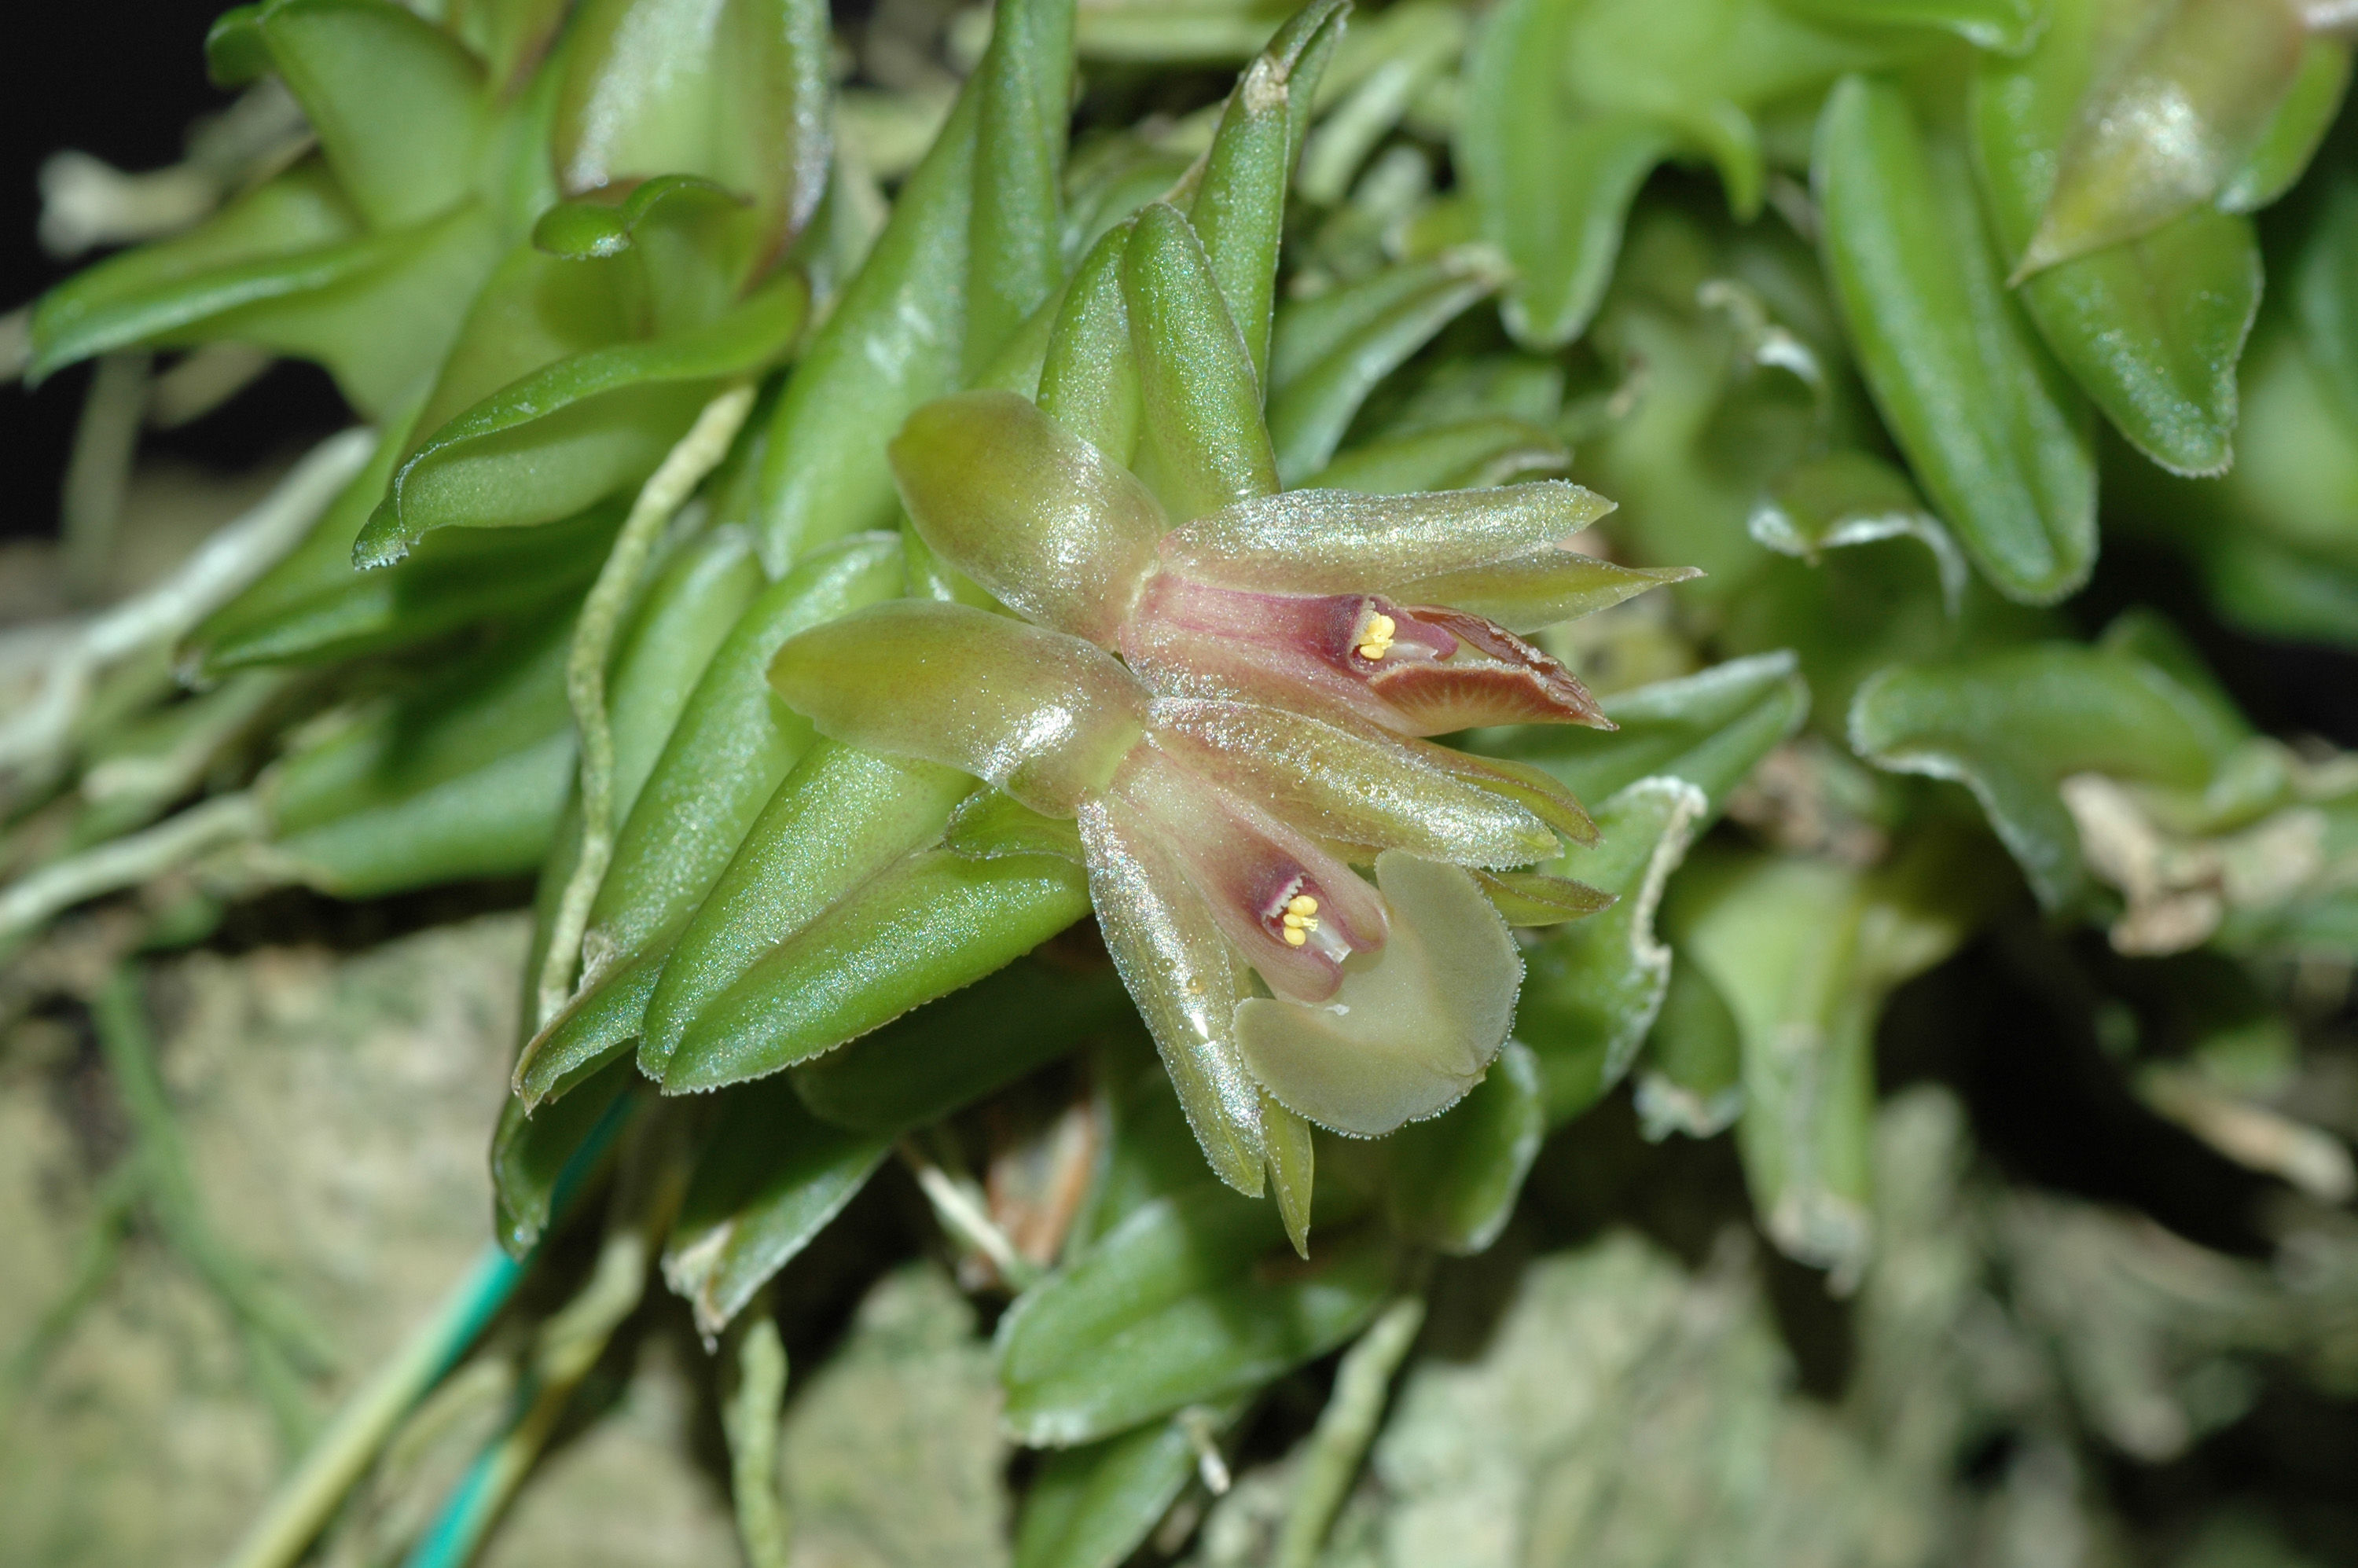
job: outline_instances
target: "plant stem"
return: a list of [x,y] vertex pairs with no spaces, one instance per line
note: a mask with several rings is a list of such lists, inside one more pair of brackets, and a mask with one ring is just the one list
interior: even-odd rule
[[537,989],[537,1022],[544,1027],[561,1011],[571,993],[590,906],[611,858],[615,828],[612,800],[613,741],[606,701],[606,666],[619,626],[656,542],[674,514],[726,455],[754,401],[755,387],[745,384],[724,392],[709,402],[642,488],[579,613],[568,665],[568,698],[579,730],[582,837],[579,855],[560,902]]
[[212,849],[261,838],[268,829],[267,816],[254,795],[242,792],[210,799],[145,830],[118,838],[44,867],[0,891],[0,949],[32,932],[66,908],[97,896],[137,885]]
[[1312,1568],[1375,1433],[1392,1378],[1413,1344],[1426,1314],[1422,1298],[1410,1295],[1391,1304],[1341,1359],[1334,1392],[1309,1441],[1296,1490],[1273,1561],[1276,1568]]
[[787,1568],[790,1525],[777,1476],[780,1420],[788,1379],[788,1360],[765,1291],[738,1320],[732,1332],[734,1383],[721,1411],[731,1459],[731,1491],[739,1533],[749,1568]]
[[223,1562],[223,1568],[285,1568],[298,1559],[406,1413],[447,1371],[507,1300],[525,1270],[496,1246],[488,1248],[434,1314],[369,1381],[355,1391],[247,1536]]
[[108,571],[114,558],[128,481],[149,394],[152,356],[145,351],[105,354],[96,363],[76,432],[63,484],[61,525],[67,581],[73,599],[86,605],[104,599]]

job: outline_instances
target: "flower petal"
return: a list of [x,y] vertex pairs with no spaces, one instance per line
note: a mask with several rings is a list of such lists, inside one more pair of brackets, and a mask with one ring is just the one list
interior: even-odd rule
[[1124,468],[1014,393],[979,390],[939,398],[918,408],[891,444],[888,454],[903,501],[922,539],[1007,606],[1036,623],[1109,644],[1150,566],[1166,519],[1152,494]]
[[1325,842],[1370,851],[1395,848],[1461,864],[1503,869],[1552,860],[1561,851],[1557,838],[1537,816],[1509,799],[1464,781],[1426,757],[1440,751],[1364,725],[1348,730],[1251,703],[1163,697],[1149,708],[1150,731],[1158,749],[1184,760],[1190,769],[1269,807],[1275,815]]
[[1476,786],[1523,806],[1556,832],[1584,847],[1598,843],[1598,829],[1576,795],[1561,782],[1536,766],[1504,759],[1476,756],[1424,741],[1405,741],[1431,763]]
[[1263,1093],[1244,1066],[1234,1040],[1234,1011],[1250,989],[1247,968],[1213,924],[1209,911],[1135,806],[1108,797],[1086,803],[1077,814],[1092,898],[1109,952],[1152,1034],[1190,1125],[1217,1175],[1249,1196],[1263,1191]]
[[1517,633],[1535,631],[1612,607],[1651,589],[1698,578],[1704,573],[1693,568],[1632,568],[1560,547],[1550,547],[1480,567],[1433,575],[1398,585],[1391,590],[1396,597],[1415,603],[1445,604],[1486,618]]
[[1105,784],[1141,735],[1147,696],[1119,663],[1089,643],[967,606],[926,600],[882,603],[797,635],[782,645],[769,674],[781,696],[827,736],[876,752],[939,762],[990,780],[1023,805],[1050,816],[1070,817],[1085,794]]
[[1378,859],[1377,878],[1391,914],[1392,938],[1379,954],[1355,956],[1334,999],[1317,1005],[1265,998],[1247,999],[1237,1009],[1236,1035],[1245,1062],[1278,1101],[1313,1122],[1352,1136],[1379,1136],[1447,1108],[1480,1081],[1509,1033],[1523,966],[1511,935],[1471,876],[1460,868],[1393,850]]
[[1160,556],[1166,568],[1206,583],[1234,588],[1316,595],[1390,591],[1395,585],[1478,568],[1559,545],[1612,510],[1613,503],[1575,484],[1549,481],[1504,487],[1407,495],[1371,495],[1342,491],[1301,490],[1240,502],[1174,529],[1161,542]]
[[1572,722],[1612,728],[1579,680],[1543,653],[1481,617],[1442,607],[1409,607],[1372,595],[1302,596],[1255,592],[1206,584],[1166,571],[1152,577],[1122,633],[1121,652],[1150,686],[1165,694],[1242,699],[1295,710],[1347,712],[1399,732],[1422,736],[1484,725],[1527,722]]
[[1150,744],[1132,752],[1106,794],[1135,809],[1151,827],[1209,910],[1216,925],[1273,990],[1304,1000],[1324,1000],[1340,982],[1345,957],[1382,946],[1387,932],[1383,905],[1376,892],[1346,865],[1301,832],[1188,768],[1183,762]]
[[1476,870],[1475,878],[1509,925],[1531,927],[1562,924],[1601,912],[1617,902],[1617,896],[1578,881],[1534,871],[1493,872]]

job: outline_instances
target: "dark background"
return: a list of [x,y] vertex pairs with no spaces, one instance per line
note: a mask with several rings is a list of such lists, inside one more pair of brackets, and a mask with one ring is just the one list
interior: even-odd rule
[[[231,0],[64,0],[50,4],[11,4],[0,18],[0,58],[8,67],[9,91],[0,93],[0,311],[12,310],[94,257],[61,262],[49,258],[38,244],[38,168],[50,152],[78,148],[129,172],[144,171],[178,162],[189,121],[230,101],[207,82],[202,63],[202,39]],[[14,384],[0,386],[0,539],[55,535],[60,480],[90,371],[79,365],[28,392]],[[325,375],[308,367],[282,365],[225,408],[183,429],[147,436],[145,447],[226,469],[242,468],[272,452],[315,439],[343,423],[342,408]]]

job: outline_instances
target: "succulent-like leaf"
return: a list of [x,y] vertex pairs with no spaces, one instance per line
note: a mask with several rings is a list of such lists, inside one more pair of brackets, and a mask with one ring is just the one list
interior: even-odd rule
[[1658,1141],[1676,1132],[1698,1139],[1714,1137],[1733,1125],[1745,1105],[1742,1037],[1734,1015],[1711,979],[1692,960],[1674,962],[1663,1003],[1647,1040],[1645,1063],[1634,1096],[1645,1136]]
[[1823,22],[1871,28],[1909,27],[1934,28],[1963,38],[1983,50],[2006,55],[2021,54],[2045,33],[2055,0],[1779,0],[1795,14]]
[[1372,311],[1351,309],[1352,328],[1314,360],[1300,347],[1277,360],[1291,373],[1271,377],[1269,421],[1280,477],[1297,485],[1327,463],[1370,392],[1451,322],[1497,289],[1505,279],[1494,254],[1478,248],[1380,273],[1361,284],[1346,287],[1286,312],[1328,306],[1331,316],[1345,313],[1328,303],[1339,295],[1380,289],[1389,308]]
[[855,276],[846,284],[794,372],[771,419],[753,521],[765,568],[778,577],[806,551],[849,535],[891,525],[895,502],[884,447],[914,407],[954,388],[960,368],[978,107],[969,89],[895,201],[889,220]]
[[975,75],[980,98],[966,297],[965,378],[972,384],[1020,327],[1045,302],[1064,277],[1061,254],[1061,178],[1072,108],[1073,0],[1010,0],[993,8],[991,41]]
[[1118,465],[1130,463],[1136,450],[1142,424],[1142,386],[1122,283],[1124,263],[1134,225],[1114,226],[1092,245],[1075,275],[1058,315],[1044,358],[1038,391],[1038,408]]
[[1838,1291],[1855,1284],[1872,1245],[1871,1141],[1874,1098],[1873,1030],[1888,989],[1951,953],[1978,910],[1970,873],[1949,845],[1920,839],[1908,860],[1870,876],[1822,859],[1710,856],[1689,868],[1666,918],[1733,1014],[1743,1043],[1744,1108],[1738,1139],[1753,1195],[1771,1238],[1790,1256],[1832,1271]]
[[1342,36],[1350,0],[1314,0],[1293,16],[1243,74],[1231,94],[1195,178],[1188,215],[1258,377],[1268,369],[1274,290],[1288,193],[1324,67]]
[[749,198],[754,205],[760,261],[775,257],[811,215],[822,192],[831,151],[827,117],[827,20],[824,6],[804,0],[589,0],[574,21],[566,53],[552,148],[562,189],[573,197],[677,173],[703,177]]
[[792,1080],[804,1103],[827,1121],[859,1131],[892,1136],[937,1120],[1105,1034],[1138,1033],[1136,1011],[1110,967],[1079,969],[1054,960],[1020,959],[971,986],[950,993],[841,1048],[792,1068]]
[[1984,226],[1962,148],[1924,133],[1902,90],[1890,83],[1854,76],[1835,88],[1820,120],[1813,176],[1824,214],[1823,248],[1866,380],[1931,500],[1983,574],[2005,595],[2025,602],[2050,602],[2084,581],[2096,556],[2095,479],[2090,412],[2003,287],[1998,259]]
[[1707,818],[1708,804],[1701,789],[1681,778],[1654,775],[1631,784],[1598,806],[1599,845],[1578,859],[1577,870],[1591,884],[1618,896],[1611,909],[1552,933],[1526,954],[1529,970],[1518,1012],[1517,1032],[1532,1052],[1541,1072],[1547,1126],[1557,1127],[1590,1108],[1625,1076],[1660,1006],[1671,967],[1671,952],[1653,934],[1654,915],[1668,880]]
[[1386,1215],[1393,1229],[1406,1239],[1451,1254],[1470,1255],[1486,1250],[1504,1229],[1545,1135],[1544,1081],[1536,1058],[1528,1047],[1510,1038],[1486,1079],[1447,1113],[1399,1132],[1388,1143],[1390,1157],[1385,1190]]
[[772,682],[790,706],[810,718],[822,734],[889,754],[938,762],[996,783],[1022,803],[1053,816],[1070,816],[1085,794],[1103,786],[1142,732],[1147,695],[1118,662],[1085,641],[963,605],[908,600],[878,605],[803,633],[783,645],[772,667]]
[[1747,523],[1753,539],[1781,553],[1815,562],[1823,551],[1904,537],[1918,539],[1931,552],[1940,577],[1943,600],[1952,616],[1958,611],[1967,586],[1968,566],[1946,528],[1927,511],[1904,475],[1868,453],[1845,448],[1798,464],[1779,477]]
[[2216,764],[2215,730],[2201,697],[2130,652],[2048,643],[1998,653],[1945,666],[1891,665],[1861,687],[1848,719],[1853,747],[1880,767],[1952,780],[1970,788],[2044,904],[2062,906],[2083,891],[2084,875],[2077,832],[2057,790],[2061,779],[2084,772],[2200,789]]
[[513,634],[483,654],[426,683],[372,717],[287,758],[264,784],[276,826],[276,849],[312,884],[347,897],[373,896],[449,881],[519,874],[535,867],[548,851],[569,779],[575,746],[562,686],[567,629],[559,619]]
[[1142,390],[1142,470],[1175,522],[1183,522],[1243,499],[1275,494],[1281,484],[1261,412],[1259,384],[1246,343],[1226,304],[1199,239],[1186,219],[1167,204],[1155,203],[1141,212],[1123,260],[1122,283]]
[[1561,474],[1571,467],[1572,451],[1541,427],[1512,415],[1485,415],[1379,438],[1341,452],[1306,482],[1309,488],[1396,494],[1500,485],[1513,479]]
[[216,21],[206,42],[215,81],[236,85],[267,70],[278,74],[300,104],[342,189],[376,231],[406,226],[438,214],[463,200],[473,188],[491,103],[482,66],[450,35],[393,0],[265,0],[228,12]]
[[682,1033],[664,1069],[665,1093],[697,1092],[762,1076],[824,1055],[924,1004],[980,980],[1087,915],[1090,906],[1081,870],[1052,856],[975,861],[936,848],[909,854],[843,897],[752,964],[741,979],[700,1011]]
[[730,1097],[717,1124],[700,1140],[700,1152],[662,1260],[665,1281],[692,1306],[699,1332],[717,1336],[766,1282],[805,1249],[860,1189],[890,1152],[890,1139],[846,1131],[813,1118],[784,1081],[745,1088]]
[[803,323],[808,293],[798,275],[788,273],[708,326],[650,342],[619,344],[558,362],[476,405],[436,430],[395,476],[388,497],[355,542],[355,559],[372,566],[394,561],[430,528],[521,526],[563,517],[648,475],[670,450],[724,379],[756,372],[789,348]]
[[1324,1250],[1307,1268],[1265,1276],[1255,1265],[1282,1237],[1274,1210],[1215,1188],[1204,1188],[1140,1208],[1078,1261],[1026,1292],[1001,1321],[996,1341],[1011,1431],[1034,1445],[1070,1446],[1109,1436],[1190,1404],[1216,1402],[1244,1393],[1347,1341],[1372,1318],[1389,1293],[1395,1263],[1390,1241],[1366,1229]]
[[967,776],[928,763],[890,761],[830,742],[812,746],[770,798],[680,937],[647,1009],[640,1054],[643,1070],[660,1079],[687,1027],[766,954],[909,852],[936,838],[952,806],[973,788]]
[[2081,103],[2077,123],[2061,147],[2052,183],[2016,273],[2021,276],[2151,231],[2190,209],[2214,199],[2259,142],[2299,76],[2307,29],[2295,0],[2180,0],[2158,12],[2114,60]]
[[308,161],[255,189],[191,232],[133,251],[79,275],[43,297],[33,321],[33,379],[85,358],[127,346],[243,341],[316,362],[328,369],[354,406],[377,416],[415,396],[448,351],[473,293],[501,248],[492,216],[481,205],[466,204],[414,226],[373,234],[362,232],[320,164]]
[[1110,1568],[1129,1559],[1163,1519],[1198,1469],[1197,1449],[1188,1429],[1176,1421],[1151,1422],[1117,1436],[1046,1454],[1023,1498],[1015,1530],[1015,1568]]
[[769,686],[768,670],[779,645],[797,633],[894,594],[901,587],[901,551],[896,535],[867,534],[817,552],[752,601],[730,630],[687,700],[638,800],[618,831],[611,862],[590,911],[590,925],[606,952],[627,957],[688,916],[719,877],[762,810],[814,737],[807,720],[787,709]]
[[1109,645],[1148,569],[1165,524],[1160,505],[1129,470],[1022,397],[1007,392],[970,392],[935,401],[915,411],[891,446],[890,456],[901,493],[919,534],[935,551],[1028,621]]
[[[2024,283],[2019,295],[2050,347],[2116,427],[2151,459],[2178,473],[2218,473],[2231,462],[2237,411],[2235,365],[2257,308],[2263,269],[2250,222],[2201,204],[2130,239],[2043,269]],[[1972,118],[1985,207],[2001,250],[2008,259],[2023,255],[2056,179],[2060,152],[2072,134],[2082,102],[2127,38],[2148,21],[2147,7],[2115,0],[2054,0],[2054,19],[2033,50],[2020,60],[1984,59],[1973,81]]]

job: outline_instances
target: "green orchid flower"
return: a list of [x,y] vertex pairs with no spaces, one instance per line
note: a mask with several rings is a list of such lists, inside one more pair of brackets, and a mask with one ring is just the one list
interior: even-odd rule
[[1610,503],[1563,481],[1405,497],[1309,490],[1242,501],[1174,528],[1144,483],[1018,395],[988,391],[937,399],[913,416],[891,449],[900,492],[924,543],[1025,619],[948,602],[898,600],[800,634],[780,648],[772,682],[824,735],[876,751],[942,763],[985,778],[1031,812],[1076,821],[1092,900],[1121,975],[1195,1117],[1206,1095],[1248,1123],[1262,1091],[1304,1119],[1348,1135],[1379,1136],[1444,1110],[1479,1082],[1507,1039],[1523,969],[1517,943],[1474,871],[1511,873],[1520,887],[1554,890],[1566,912],[1600,908],[1606,900],[1532,868],[1597,835],[1577,799],[1535,769],[1460,754],[1421,738],[1475,726],[1533,721],[1613,727],[1573,674],[1517,634],[1693,574],[1626,569],[1566,547]]

